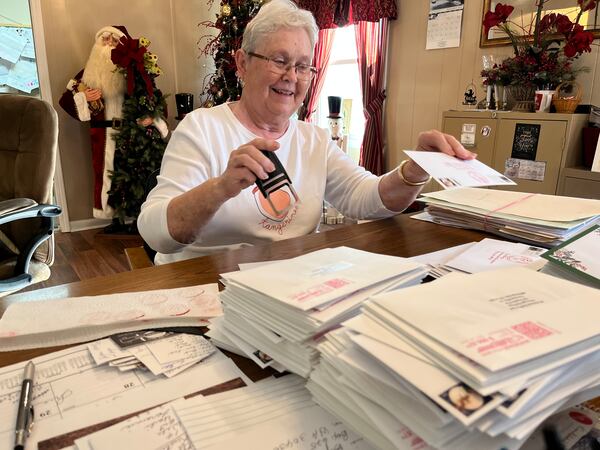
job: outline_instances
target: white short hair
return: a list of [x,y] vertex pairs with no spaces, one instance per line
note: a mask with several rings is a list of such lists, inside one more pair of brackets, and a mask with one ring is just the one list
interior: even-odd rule
[[272,0],[263,5],[255,17],[248,23],[244,32],[241,48],[246,52],[255,51],[259,43],[263,39],[268,35],[283,28],[302,28],[307,32],[311,45],[311,51],[313,50],[316,42],[319,29],[311,12],[300,8],[296,4],[290,0]]

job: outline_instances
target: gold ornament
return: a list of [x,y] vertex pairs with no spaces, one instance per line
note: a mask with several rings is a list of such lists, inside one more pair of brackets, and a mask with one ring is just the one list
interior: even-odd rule
[[221,14],[224,16],[229,16],[231,13],[231,6],[228,4],[223,4],[221,8]]

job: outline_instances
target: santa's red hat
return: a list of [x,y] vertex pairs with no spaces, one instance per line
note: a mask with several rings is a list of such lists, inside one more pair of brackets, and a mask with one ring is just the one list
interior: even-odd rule
[[127,30],[124,26],[119,25],[115,25],[113,26],[106,26],[97,31],[97,32],[95,36],[96,41],[102,34],[107,32],[115,35],[121,38],[125,36],[129,38],[131,38]]

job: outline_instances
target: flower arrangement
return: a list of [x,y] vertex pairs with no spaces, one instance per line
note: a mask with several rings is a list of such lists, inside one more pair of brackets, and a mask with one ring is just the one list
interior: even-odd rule
[[578,72],[587,69],[582,67],[575,67],[572,62],[585,52],[590,52],[594,37],[592,33],[585,30],[579,22],[584,12],[592,10],[596,7],[597,0],[577,0],[578,11],[574,22],[566,15],[556,13],[544,14],[544,5],[551,0],[536,0],[536,11],[529,26],[520,25],[509,19],[515,7],[499,3],[493,11],[488,11],[485,15],[483,23],[486,35],[494,26],[503,31],[509,38],[514,51],[514,56],[507,58],[501,63],[482,71],[485,85],[499,84],[505,86],[515,86],[529,90],[554,88],[564,81],[573,80]]

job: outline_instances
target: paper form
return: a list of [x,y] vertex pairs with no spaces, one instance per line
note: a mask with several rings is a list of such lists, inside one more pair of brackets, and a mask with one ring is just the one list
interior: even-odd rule
[[0,320],[0,351],[54,346],[94,340],[117,332],[171,326],[199,326],[208,324],[205,319],[222,315],[222,309],[218,297],[218,288],[217,283],[173,289],[83,297],[16,303],[10,305]]
[[23,92],[30,93],[34,89],[38,88],[39,84],[37,72],[37,66],[34,60],[20,59],[9,69],[6,80],[6,85],[7,85]]
[[22,28],[14,27],[0,27],[0,58],[8,61],[13,64],[18,61],[27,43],[27,37],[23,35]]
[[[229,358],[219,352],[173,378],[155,377],[148,372],[137,370],[122,372],[106,366],[97,367],[85,345],[34,358],[36,369],[33,394],[33,403],[35,414],[35,425],[27,442],[27,450],[35,448],[38,441],[161,404],[191,393],[243,376],[241,372]],[[0,369],[0,448],[10,448],[14,441],[14,427],[25,362]]]

